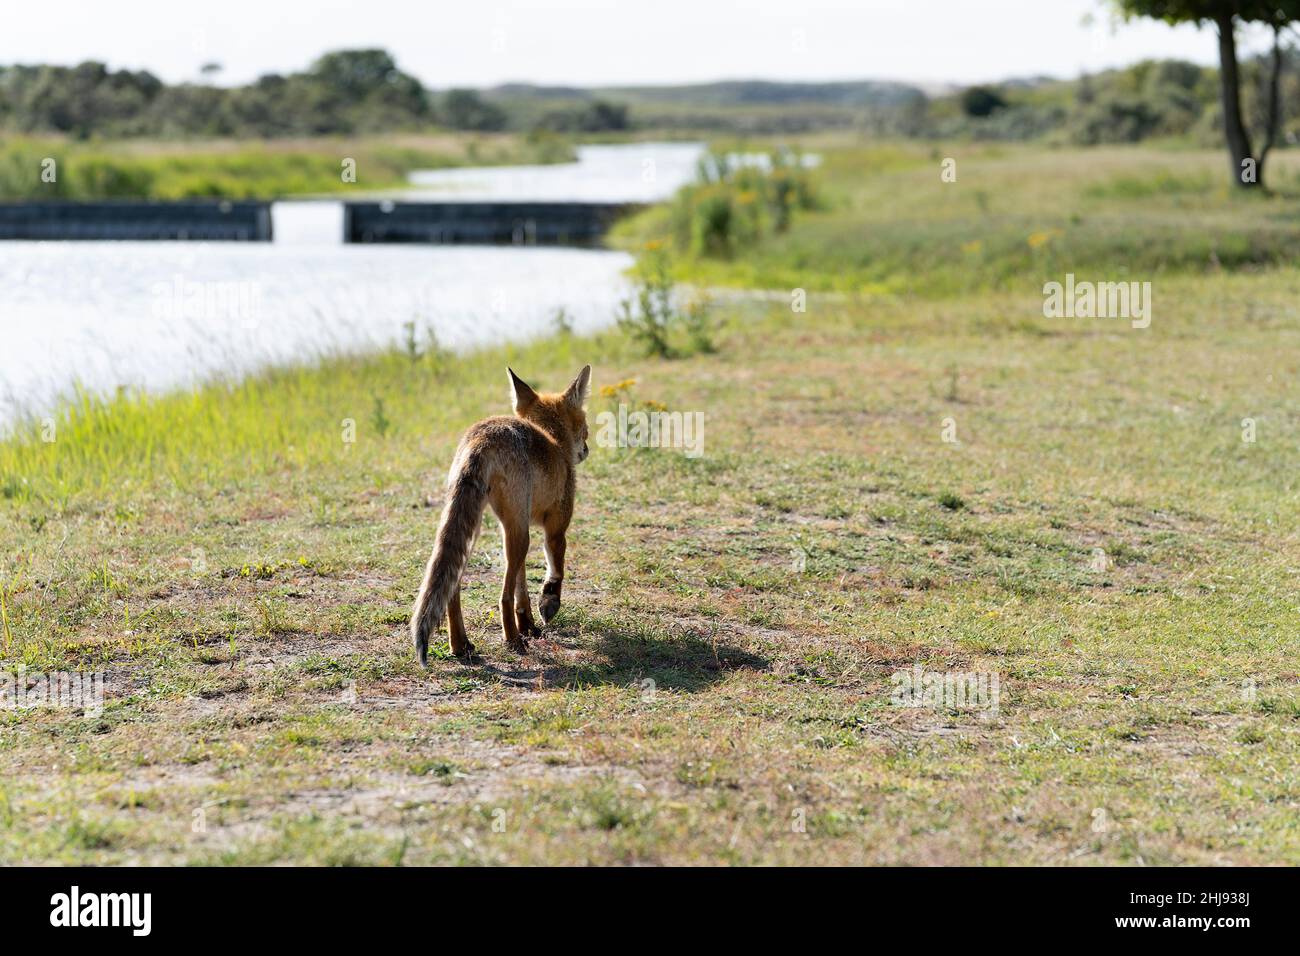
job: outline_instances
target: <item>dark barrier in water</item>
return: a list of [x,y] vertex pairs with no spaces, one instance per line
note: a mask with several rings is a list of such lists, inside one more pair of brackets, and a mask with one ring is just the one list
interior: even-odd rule
[[107,201],[92,202],[0,203],[0,240],[184,240],[207,241],[270,241],[272,237],[270,205],[264,202],[194,201],[158,202]]
[[633,207],[627,204],[592,203],[464,202],[427,203],[421,202],[350,202],[345,204],[343,241],[351,243],[400,243],[586,245],[597,242],[615,219]]

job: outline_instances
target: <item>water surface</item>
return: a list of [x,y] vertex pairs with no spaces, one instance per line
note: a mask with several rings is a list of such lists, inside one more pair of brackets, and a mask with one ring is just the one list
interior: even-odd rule
[[[579,332],[609,323],[626,288],[627,254],[604,250],[485,246],[343,245],[341,204],[335,201],[275,203],[273,243],[101,242],[0,242],[0,430],[24,415],[43,416],[78,383],[100,395],[125,387],[164,390],[280,364],[302,362],[328,351],[377,349],[405,339],[407,323],[414,323],[421,339],[430,328],[443,346],[458,349],[532,337],[548,332],[562,307]],[[579,162],[554,166],[444,170],[415,173],[407,197],[438,198],[647,202],[667,196],[692,176],[702,148],[699,144],[634,144],[579,147]]]

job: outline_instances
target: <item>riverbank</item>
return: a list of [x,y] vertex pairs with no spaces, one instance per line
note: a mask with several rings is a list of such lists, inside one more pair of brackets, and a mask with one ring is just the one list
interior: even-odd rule
[[135,140],[92,142],[11,138],[0,149],[0,201],[37,200],[158,199],[218,198],[227,199],[268,199],[401,189],[409,186],[408,177],[414,170],[570,162],[575,156],[572,146],[555,136],[528,137],[506,134],[464,134],[442,133],[286,140],[160,142]]

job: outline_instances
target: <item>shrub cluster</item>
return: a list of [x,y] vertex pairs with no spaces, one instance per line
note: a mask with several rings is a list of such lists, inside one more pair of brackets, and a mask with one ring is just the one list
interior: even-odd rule
[[669,213],[675,248],[692,255],[726,257],[751,246],[766,235],[783,232],[787,229],[796,210],[815,208],[816,193],[806,164],[799,155],[783,151],[761,155],[710,154],[701,161],[698,182],[678,191]]

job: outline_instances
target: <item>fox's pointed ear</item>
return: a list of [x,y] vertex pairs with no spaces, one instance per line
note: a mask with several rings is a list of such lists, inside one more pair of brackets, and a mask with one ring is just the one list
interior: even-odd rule
[[591,372],[591,366],[586,364],[565,392],[565,399],[573,407],[580,409],[588,398]]
[[512,402],[514,411],[521,416],[531,405],[535,403],[538,397],[536,392],[514,373],[512,369],[508,368],[512,391]]

